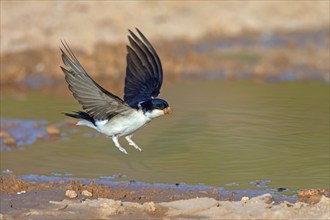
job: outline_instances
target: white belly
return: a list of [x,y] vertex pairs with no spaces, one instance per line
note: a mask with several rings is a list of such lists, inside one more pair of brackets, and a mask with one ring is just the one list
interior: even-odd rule
[[150,118],[144,115],[142,111],[138,110],[140,111],[133,110],[132,113],[125,117],[121,116],[116,116],[110,120],[98,121],[95,122],[96,126],[96,130],[110,137],[115,135],[120,136],[125,136],[131,134],[143,126],[151,120]]

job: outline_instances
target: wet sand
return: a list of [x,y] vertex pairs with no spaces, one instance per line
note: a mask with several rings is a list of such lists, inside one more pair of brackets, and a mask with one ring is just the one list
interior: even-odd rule
[[183,190],[179,188],[144,186],[134,187],[134,183],[121,183],[111,186],[95,183],[90,180],[88,184],[81,181],[51,181],[47,182],[27,181],[13,175],[2,175],[0,181],[1,219],[105,219],[128,218],[195,218],[240,219],[285,219],[289,218],[304,219],[328,219],[330,202],[328,190],[302,190],[298,192],[299,200],[292,202],[280,201],[270,194],[265,194],[250,198],[242,195],[238,196],[234,194],[224,196],[215,189],[206,191],[198,190]]

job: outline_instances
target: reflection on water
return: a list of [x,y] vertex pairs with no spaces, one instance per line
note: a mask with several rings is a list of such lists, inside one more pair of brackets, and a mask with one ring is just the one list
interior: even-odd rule
[[[278,84],[258,84],[251,82],[204,81],[204,82],[183,82],[164,87],[161,97],[166,99],[174,110],[174,114],[157,119],[136,133],[134,138],[144,151],[140,152],[130,147],[123,138],[121,142],[128,151],[128,155],[121,153],[110,140],[101,135],[94,135],[94,131],[88,128],[63,129],[63,138],[54,141],[40,142],[27,146],[25,150],[13,150],[1,153],[1,170],[9,169],[18,175],[36,174],[41,175],[51,175],[55,173],[71,174],[76,177],[88,177],[99,178],[103,176],[122,175],[125,179],[154,183],[172,183],[183,182],[189,184],[200,184],[239,188],[255,188],[259,179],[271,188],[285,187],[293,189],[327,187],[329,179],[329,86],[321,82],[290,82]],[[78,106],[73,100],[66,100],[32,93],[26,100],[19,101],[9,97],[3,98],[2,117],[38,119],[55,122],[64,119],[60,112],[78,110]]]

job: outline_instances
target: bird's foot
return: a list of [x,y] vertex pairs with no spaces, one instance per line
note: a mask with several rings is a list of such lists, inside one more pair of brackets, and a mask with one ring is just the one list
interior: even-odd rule
[[116,146],[120,151],[126,154],[128,154],[126,150],[122,147],[120,146]]
[[134,147],[136,149],[140,151],[142,151],[141,147],[140,149],[139,146],[134,143],[129,143],[129,145]]
[[126,150],[122,147],[121,146],[118,140],[118,136],[113,136],[112,139],[115,144],[116,147],[122,152],[126,154],[128,154]]
[[132,146],[136,149],[140,151],[142,151],[141,147],[140,149],[139,146],[130,138],[133,136],[127,136],[125,137],[128,142],[130,146]]

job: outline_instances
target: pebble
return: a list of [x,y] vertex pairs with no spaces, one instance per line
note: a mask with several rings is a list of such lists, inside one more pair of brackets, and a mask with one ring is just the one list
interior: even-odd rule
[[60,135],[60,130],[56,127],[52,125],[51,125],[47,127],[46,130],[46,131],[49,136],[56,137]]
[[92,195],[92,193],[86,190],[83,190],[81,194],[83,196],[87,197],[91,197]]
[[145,210],[146,211],[152,213],[156,211],[156,207],[154,202],[147,202],[143,204],[143,206]]
[[65,192],[65,196],[71,199],[76,198],[77,197],[77,193],[73,190],[68,190]]
[[9,133],[5,131],[1,131],[0,134],[0,138],[3,138],[4,140],[4,144],[8,145],[12,147],[16,146],[16,141]]
[[21,191],[16,193],[18,195],[26,193],[26,191],[24,190]]
[[241,202],[246,203],[249,201],[249,197],[242,197],[241,200]]
[[219,193],[218,189],[216,188],[215,188],[209,193],[214,195]]
[[298,197],[307,197],[315,195],[322,195],[328,193],[328,190],[326,189],[306,189],[298,191]]

